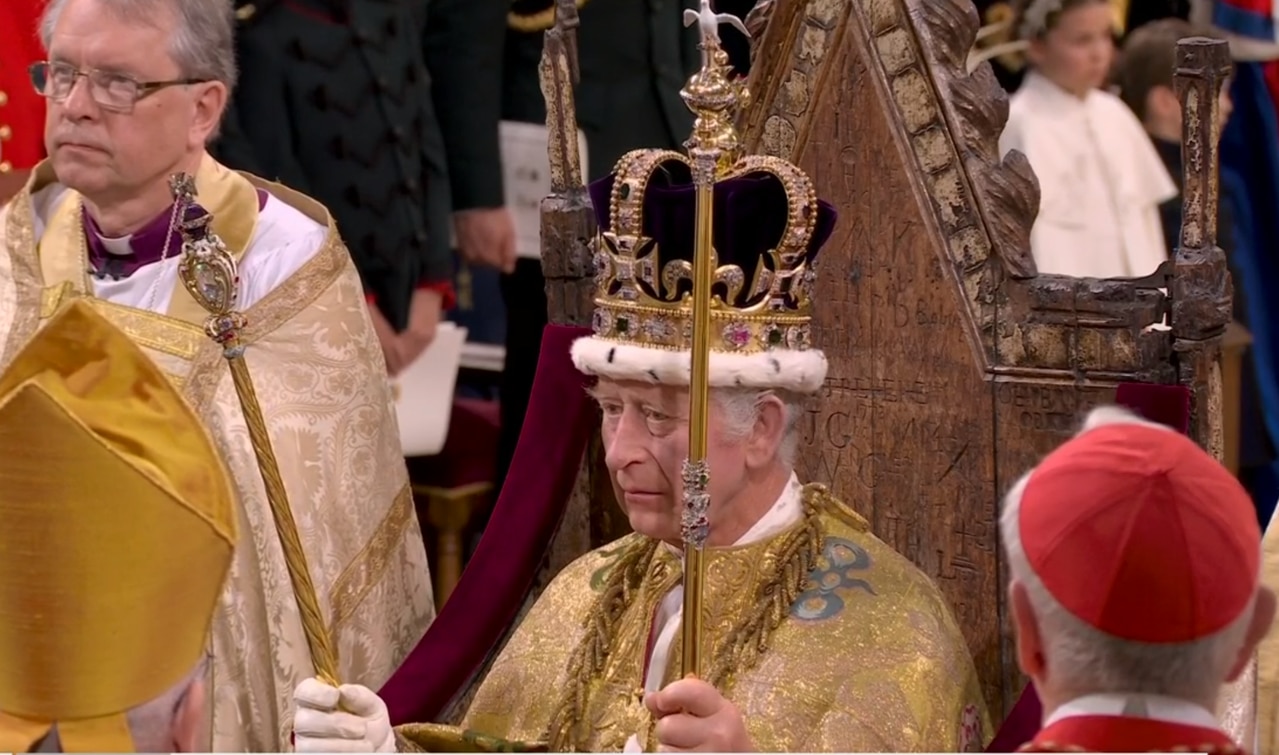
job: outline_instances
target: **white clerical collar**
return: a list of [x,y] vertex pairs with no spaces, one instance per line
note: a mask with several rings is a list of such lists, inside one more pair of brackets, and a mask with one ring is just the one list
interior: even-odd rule
[[1132,718],[1144,718],[1216,730],[1220,729],[1220,724],[1210,711],[1194,703],[1166,696],[1139,694],[1094,694],[1074,699],[1058,708],[1042,722],[1044,728],[1064,719],[1080,716],[1120,716]]
[[102,244],[103,248],[110,254],[120,256],[127,256],[132,255],[134,251],[131,246],[132,235],[112,238],[100,234],[98,238]]
[[803,515],[802,501],[803,489],[796,475],[793,471],[789,480],[773,506],[745,533],[733,545],[739,546],[761,541],[788,528],[800,520]]
[[[776,501],[764,515],[735,542],[733,546],[741,546],[764,540],[792,526],[803,517],[803,487],[793,471],[789,480]],[[672,551],[682,555],[682,551],[677,547],[667,544]]]

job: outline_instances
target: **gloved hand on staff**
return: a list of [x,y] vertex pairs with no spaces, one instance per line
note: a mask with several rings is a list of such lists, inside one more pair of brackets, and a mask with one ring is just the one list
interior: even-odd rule
[[756,752],[739,709],[709,683],[691,675],[668,685],[660,691],[646,695],[643,702],[656,720],[655,735],[660,752]]
[[295,690],[294,742],[295,752],[302,753],[396,753],[396,742],[386,704],[368,687],[350,684],[334,687],[314,678],[309,678],[300,683]]

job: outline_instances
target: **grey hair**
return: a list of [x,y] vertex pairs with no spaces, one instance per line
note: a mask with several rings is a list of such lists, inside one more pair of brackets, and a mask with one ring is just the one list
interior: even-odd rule
[[[170,753],[174,751],[174,724],[179,709],[194,685],[205,678],[209,669],[209,662],[206,656],[182,680],[156,698],[129,710],[126,715],[129,728],[137,752]],[[58,753],[63,752],[56,725],[32,752],[43,753]]]
[[[237,80],[234,41],[235,18],[232,0],[95,0],[121,20],[137,24],[155,24],[157,13],[172,12],[175,23],[168,51],[184,77],[221,81],[231,92]],[[50,0],[40,21],[40,36],[45,49],[49,49],[56,23],[70,0]]]
[[[1020,539],[1019,508],[1033,470],[1020,478],[1005,496],[1000,522],[1001,534],[1012,578],[1024,586],[1039,626],[1045,654],[1057,683],[1075,693],[1155,694],[1193,701],[1216,699],[1244,641],[1253,613],[1255,601],[1234,622],[1211,636],[1186,643],[1149,644],[1122,639],[1099,630],[1078,618],[1056,600],[1031,568]],[[1090,412],[1079,434],[1104,426],[1125,424],[1147,426],[1170,432],[1176,431],[1116,407],[1101,407]]]
[[759,415],[760,402],[767,396],[777,396],[784,405],[784,430],[777,457],[788,468],[793,468],[797,454],[799,435],[799,421],[803,412],[803,398],[797,394],[782,391],[733,388],[716,388],[710,392],[723,411],[724,431],[729,437],[744,438],[749,434]]

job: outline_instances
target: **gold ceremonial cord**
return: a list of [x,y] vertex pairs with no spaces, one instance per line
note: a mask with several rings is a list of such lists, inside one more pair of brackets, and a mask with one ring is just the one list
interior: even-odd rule
[[228,364],[245,419],[253,449],[256,456],[279,539],[300,612],[301,621],[317,678],[333,686],[339,686],[337,657],[319,606],[318,599],[279,468],[252,380],[237,339],[225,344]]
[[[556,8],[553,1],[549,7],[527,14],[521,14],[514,11],[508,11],[507,20],[509,28],[520,32],[529,33],[549,30],[556,22]],[[589,0],[575,0],[577,9],[580,9],[586,5]]]

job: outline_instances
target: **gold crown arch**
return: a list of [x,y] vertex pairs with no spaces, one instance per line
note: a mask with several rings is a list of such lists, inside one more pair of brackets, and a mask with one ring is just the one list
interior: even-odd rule
[[[601,246],[596,256],[597,289],[604,294],[596,299],[593,329],[597,337],[648,348],[681,352],[693,349],[695,298],[699,286],[694,274],[698,260],[675,259],[663,264],[655,241],[643,232],[643,204],[652,174],[672,161],[692,165],[689,159],[677,152],[640,150],[625,155],[617,165],[610,200],[610,231],[601,234]],[[733,354],[757,354],[777,348],[805,350],[811,347],[811,293],[816,274],[807,261],[807,252],[816,229],[818,206],[812,182],[800,169],[776,157],[748,156],[730,164],[715,176],[721,180],[757,173],[770,173],[781,183],[787,196],[787,221],[779,242],[758,263],[748,285],[746,272],[737,264],[720,265],[714,246],[709,248],[709,351]],[[684,281],[693,283],[693,293],[679,290]],[[747,93],[742,83],[727,82],[740,90],[743,100]]]

